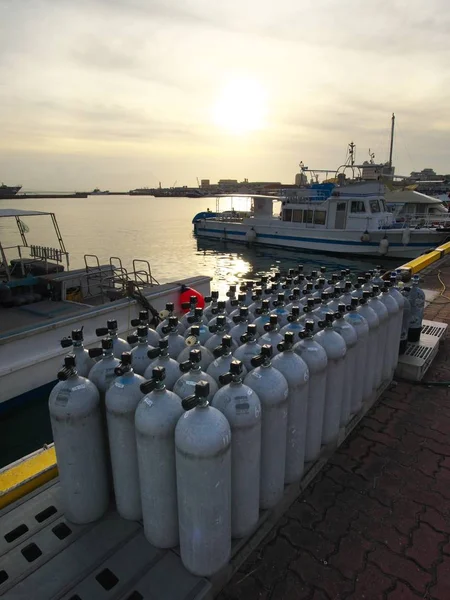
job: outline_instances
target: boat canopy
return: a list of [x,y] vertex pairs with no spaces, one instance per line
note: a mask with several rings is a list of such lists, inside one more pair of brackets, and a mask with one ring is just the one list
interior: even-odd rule
[[0,209],[0,218],[5,217],[13,217],[36,216],[42,215],[49,216],[54,213],[39,211],[29,210],[25,210],[10,208],[6,208],[4,209]]
[[426,204],[438,204],[442,205],[442,200],[416,191],[411,190],[391,191],[386,191],[384,195],[386,203],[403,203]]

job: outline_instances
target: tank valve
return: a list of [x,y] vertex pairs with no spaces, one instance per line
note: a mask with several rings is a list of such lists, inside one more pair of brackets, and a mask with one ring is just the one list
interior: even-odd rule
[[209,404],[207,400],[210,391],[210,387],[209,382],[201,380],[197,383],[195,387],[195,394],[186,398],[182,400],[182,406],[185,411],[189,411],[196,407],[205,407]]

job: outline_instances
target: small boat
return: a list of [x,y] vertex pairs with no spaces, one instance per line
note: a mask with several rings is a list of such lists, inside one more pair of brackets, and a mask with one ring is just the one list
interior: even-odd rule
[[[272,246],[326,253],[368,256],[383,256],[404,259],[414,258],[446,241],[450,236],[450,228],[434,222],[434,216],[430,216],[413,227],[407,222],[399,223],[388,209],[384,198],[385,186],[381,181],[365,182],[356,181],[348,185],[336,186],[327,198],[323,199],[312,190],[305,189],[302,194],[286,198],[261,195],[250,196],[252,207],[250,216],[230,218],[229,212],[223,217],[218,209],[216,217],[197,218],[194,224],[194,231],[197,236],[230,240],[250,244]],[[272,214],[274,201],[281,201],[281,212],[276,215]]]
[[19,185],[15,186],[9,186],[1,182],[0,187],[0,198],[5,197],[12,197],[16,195],[20,190],[22,186]]
[[106,195],[110,194],[109,190],[105,190],[103,191],[98,188],[96,188],[91,192],[90,191],[89,195]]
[[[55,383],[55,375],[67,351],[60,346],[60,339],[71,335],[72,330],[84,327],[85,347],[99,342],[95,332],[96,328],[103,327],[108,319],[117,319],[119,335],[129,333],[130,319],[138,315],[139,310],[150,305],[158,312],[164,309],[167,302],[177,302],[182,284],[208,296],[210,277],[199,276],[161,284],[154,278],[149,261],[134,259],[130,269],[125,268],[119,257],[111,257],[108,263],[100,264],[98,256],[85,254],[85,268],[69,269],[69,257],[54,213],[13,209],[0,209],[0,220],[9,219],[16,222],[19,239],[13,244],[0,239],[0,413],[15,406],[44,397]],[[30,219],[51,219],[56,239],[55,247],[28,244],[27,237]]]

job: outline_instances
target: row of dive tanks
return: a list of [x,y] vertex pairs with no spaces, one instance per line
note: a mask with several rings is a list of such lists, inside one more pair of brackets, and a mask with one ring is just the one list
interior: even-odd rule
[[[270,509],[280,501],[286,484],[301,481],[305,463],[317,459],[322,445],[336,442],[340,430],[371,396],[383,381],[391,379],[397,363],[400,342],[411,313],[406,290],[399,291],[395,275],[389,283],[371,277],[354,285],[331,278],[328,290],[310,288],[300,276],[275,285],[276,301],[258,288],[222,303],[214,293],[205,311],[196,307],[193,299],[188,313],[179,321],[169,303],[165,320],[154,330],[148,328],[148,314],[141,311],[136,332],[125,341],[117,336],[117,323],[110,320],[100,349],[84,350],[82,330],[73,331],[61,344],[73,347],[58,375],[59,381],[50,394],[49,405],[66,517],[75,523],[87,523],[100,518],[107,509],[113,492],[118,513],[125,519],[142,520],[147,541],[159,548],[179,547],[183,563],[194,575],[209,576],[221,568],[230,558],[231,539],[245,537],[257,527],[260,509]],[[290,305],[286,306],[287,289]]]

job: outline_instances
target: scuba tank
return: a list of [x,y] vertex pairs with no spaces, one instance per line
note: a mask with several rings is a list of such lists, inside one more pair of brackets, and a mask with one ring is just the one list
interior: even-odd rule
[[305,461],[308,462],[317,459],[321,449],[326,389],[328,359],[324,348],[313,339],[314,322],[310,321],[305,321],[305,330],[299,333],[301,341],[294,345],[294,352],[304,361],[308,368],[309,374],[309,382],[307,402],[306,431],[305,456]]
[[232,305],[234,306],[234,310],[230,313],[230,317],[235,323],[235,317],[239,317],[241,314],[241,310],[242,308],[246,309],[249,321],[253,321],[255,316],[251,313],[246,305],[246,294],[238,294],[238,300],[233,300]]
[[264,335],[265,331],[264,326],[269,323],[270,317],[270,302],[269,298],[262,301],[262,305],[260,309],[257,309],[256,313],[257,317],[254,321],[254,323],[257,329],[257,335],[259,336]]
[[139,326],[137,329],[137,335],[130,335],[127,339],[130,344],[137,344],[131,351],[133,370],[140,375],[143,375],[151,360],[148,356],[148,351],[154,348],[147,342],[148,328],[145,326]]
[[[245,305],[248,307],[253,303],[253,299],[255,283],[254,281],[247,281],[246,283],[241,285],[240,290],[241,288],[241,293],[245,293],[246,295]],[[253,311],[248,311],[251,312]]]
[[207,381],[199,381],[195,387],[195,394],[183,399],[182,406],[187,412],[181,416],[176,426],[175,433],[177,488],[181,560],[188,571],[199,576],[210,576],[227,564],[231,551],[231,432],[227,418],[218,410],[210,406],[207,399],[211,394]]
[[[147,341],[149,345],[153,347],[157,347],[158,343],[161,338],[160,334],[155,330],[150,327],[149,320],[149,310],[139,310],[139,318],[131,320],[131,325],[134,327],[144,326],[147,327]],[[133,333],[138,336],[137,330]]]
[[[354,389],[359,382],[357,382],[357,371],[356,367],[357,363],[357,352],[358,336],[355,329],[348,320],[344,318],[346,308],[344,304],[338,305],[338,312],[335,313],[335,320],[333,323],[333,328],[343,339],[347,347],[347,351],[345,359],[344,390],[342,400],[341,408],[340,425],[345,427],[350,420],[351,412],[352,398],[354,393]],[[361,397],[361,389],[355,391],[355,395]]]
[[89,373],[89,380],[95,384],[100,394],[100,399],[104,400],[105,394],[115,377],[115,369],[120,363],[119,359],[114,356],[113,351],[113,340],[109,337],[101,339],[101,348],[93,348],[89,350],[89,356],[92,358],[100,358],[102,359],[95,363]]
[[226,294],[227,298],[225,306],[227,313],[229,314],[235,309],[235,305],[234,302],[236,299],[236,285],[229,285],[229,290]]
[[242,379],[246,371],[240,361],[234,359],[230,364],[230,371],[220,376],[221,389],[216,393],[212,402],[212,406],[224,414],[230,424],[231,434],[231,534],[233,538],[242,538],[252,533],[257,525],[259,517],[261,442],[261,403],[256,393],[249,387],[243,384]]
[[346,345],[344,340],[333,328],[333,324],[334,316],[332,312],[325,315],[325,321],[320,323],[322,328],[314,337],[315,341],[322,345],[326,352],[328,361],[324,416],[323,424],[322,443],[325,445],[337,441],[339,434],[343,395],[347,390],[345,383],[344,359],[346,355]]
[[247,328],[251,320],[251,318],[247,307],[244,306],[239,309],[239,314],[232,317],[235,325],[229,332],[230,336],[239,344],[241,336],[247,331]]
[[128,352],[131,350],[131,346],[123,339],[118,337],[118,332],[117,320],[113,319],[107,321],[107,328],[96,328],[96,335],[99,337],[109,336],[112,340],[114,357],[119,359],[123,352]]
[[180,398],[186,397],[194,388],[196,383],[200,381],[206,381],[209,385],[210,393],[206,400],[211,400],[218,389],[218,385],[212,376],[201,370],[201,364],[202,352],[197,349],[191,349],[189,353],[189,360],[180,363],[179,368],[182,374],[174,385],[173,390]]
[[358,298],[352,298],[350,304],[346,307],[348,311],[344,316],[344,320],[350,323],[353,327],[358,337],[356,353],[357,357],[352,388],[351,405],[351,414],[358,413],[362,406],[364,388],[366,377],[366,370],[372,368],[367,359],[368,348],[369,326],[367,321],[357,310],[359,303]]
[[329,300],[326,304],[328,311],[333,312],[337,311],[340,304],[345,304],[342,299],[343,293],[342,288],[340,284],[336,284],[332,293],[329,293]]
[[164,383],[167,390],[172,390],[174,385],[180,376],[179,365],[177,361],[170,357],[168,345],[168,338],[159,340],[159,347],[148,351],[148,356],[151,361],[144,374],[145,379],[150,379],[153,375],[153,370],[158,367],[163,367],[165,372]]
[[[400,313],[398,317],[398,325],[397,336],[400,342],[402,333],[402,329],[403,317],[406,303],[405,298],[401,293],[398,287],[397,278],[397,274],[392,274],[390,280],[387,285],[389,293],[395,300],[398,304]],[[398,353],[395,351],[393,359],[393,369],[395,370],[398,360]]]
[[369,328],[369,332],[367,344],[366,366],[364,372],[363,402],[369,399],[373,391],[376,371],[378,347],[379,345],[378,340],[379,318],[375,312],[367,303],[370,296],[370,292],[366,291],[359,300],[360,305],[358,309],[359,314],[367,321]]
[[[195,311],[198,301],[197,296],[191,295],[189,302],[183,302],[181,305],[182,309],[184,310],[188,309],[188,312],[184,314],[180,321],[184,328],[186,329],[190,326],[193,321],[188,320],[195,317]],[[207,324],[207,319],[202,315],[202,320],[204,324]]]
[[286,305],[286,310],[290,313],[292,312],[292,308],[295,307],[300,307],[301,305],[301,300],[302,296],[300,288],[297,287],[292,289],[292,293],[289,297],[289,304]]
[[216,313],[218,306],[219,291],[212,291],[210,296],[205,297],[205,301],[208,305],[204,307],[203,314],[208,323],[213,317]]
[[256,324],[249,324],[247,327],[247,332],[242,335],[240,340],[243,344],[234,351],[234,358],[242,362],[246,370],[249,371],[253,369],[251,362],[252,358],[260,354],[261,346],[256,342],[257,335]]
[[274,314],[278,317],[278,322],[281,328],[288,324],[288,319],[289,313],[285,306],[285,297],[283,293],[280,293],[277,300],[272,303],[275,308],[271,313]]
[[[174,312],[174,303],[170,302],[165,304],[165,310],[160,312],[160,317],[164,319],[164,320],[160,322],[156,328],[156,332],[162,337],[166,334],[163,333],[163,328],[169,325],[169,321],[170,317],[176,316]],[[183,335],[185,328],[178,320],[176,332],[180,335]]]
[[287,426],[287,414],[288,384],[284,376],[271,365],[272,348],[269,344],[261,347],[261,354],[252,359],[253,370],[248,373],[244,380],[244,384],[250,387],[259,397],[262,409],[261,465],[260,488],[260,507],[264,509],[273,508],[283,496],[285,473]]
[[361,278],[365,281],[360,283],[362,283],[362,288],[361,286],[362,292],[367,291],[371,292],[372,290],[373,283],[372,282],[372,275],[370,272],[366,272],[363,278]]
[[201,361],[200,365],[202,369],[206,371],[206,370],[209,365],[214,359],[213,355],[210,350],[201,345],[199,341],[199,328],[196,326],[191,326],[191,336],[185,340],[186,347],[180,352],[176,360],[180,363],[185,361],[189,359],[191,350],[196,349],[201,351]]
[[399,305],[396,300],[389,292],[390,282],[385,282],[385,286],[382,288],[382,292],[379,298],[386,307],[389,314],[388,328],[386,337],[383,367],[383,379],[392,379],[398,360],[398,350],[400,342],[401,328],[403,313],[403,303],[402,306],[402,311],[400,311]]
[[301,304],[304,306],[308,305],[307,304],[308,299],[312,298],[313,297],[314,289],[314,285],[312,282],[308,282],[305,286],[302,291],[302,295]]
[[303,309],[304,315],[300,319],[300,323],[304,326],[307,321],[312,321],[314,324],[314,331],[318,331],[319,327],[319,323],[322,319],[318,315],[316,312],[314,312],[316,305],[316,299],[310,296],[307,300],[306,305]]
[[[283,291],[283,302],[286,303],[288,302],[290,297],[292,293],[293,283],[293,277],[289,274],[285,279],[285,280],[281,287]],[[290,269],[289,271],[290,273],[294,270]],[[279,297],[278,300],[280,299]]]
[[327,283],[324,290],[326,293],[330,294],[330,296],[334,294],[335,288],[335,286],[339,284],[338,283],[340,280],[339,274],[333,273]]
[[174,434],[176,425],[183,412],[180,398],[165,387],[165,367],[157,367],[152,370],[152,377],[141,385],[141,392],[146,394],[137,407],[134,420],[141,495],[143,527],[146,539],[153,545],[159,548],[171,548],[178,545],[179,539]]
[[[220,376],[228,372],[229,372],[231,362],[235,360],[232,354],[232,343],[233,341],[230,335],[224,335],[221,344],[215,348],[213,352],[215,359],[209,366],[206,372],[213,378],[220,387]],[[244,376],[247,374],[247,370],[244,366]]]
[[260,288],[255,288],[254,291],[252,298],[253,302],[248,306],[250,313],[251,313],[255,315],[257,310],[262,308],[263,294],[263,290]]
[[410,322],[411,309],[411,305],[409,299],[409,295],[411,288],[408,286],[404,286],[401,293],[405,301],[402,320],[401,339],[400,337],[399,354],[401,355],[405,353],[407,345],[408,337],[408,333]]
[[344,285],[343,294],[341,299],[342,303],[343,303],[347,306],[351,305],[352,297],[352,288],[353,286],[351,281],[346,281]]
[[315,290],[317,290],[311,295],[315,298],[321,298],[322,293],[325,291],[326,282],[325,278],[321,277],[317,279],[317,282],[315,286]]
[[83,333],[83,328],[72,330],[72,337],[65,337],[60,341],[62,348],[67,348],[72,347],[71,352],[75,357],[76,361],[78,375],[82,377],[88,377],[88,375],[95,362],[89,355],[88,350],[84,348],[83,341],[84,340]]
[[86,524],[101,518],[108,508],[109,496],[106,450],[106,442],[99,393],[96,387],[92,382],[77,374],[74,355],[67,355],[64,360],[64,366],[58,373],[59,381],[51,391],[48,404],[59,473],[61,496],[64,512],[68,520],[78,524]]
[[305,455],[307,411],[309,371],[305,361],[293,351],[294,341],[294,332],[287,332],[284,337],[284,341],[278,345],[279,354],[273,358],[272,364],[285,378],[288,384],[288,416],[286,450],[285,483],[289,484],[300,480],[304,472]]
[[327,305],[329,301],[329,294],[326,292],[322,292],[319,299],[318,297],[315,298],[316,308],[311,312],[311,317],[313,321],[316,317],[318,321],[323,321],[325,318],[325,316],[330,310]]
[[198,327],[199,333],[198,337],[201,344],[204,345],[206,341],[212,336],[205,321],[203,313],[203,309],[199,308],[195,308],[194,312],[194,316],[190,316],[187,320],[189,325],[184,334],[185,339],[192,335],[191,333],[192,327]]
[[226,305],[225,301],[218,301],[217,308],[212,310],[213,316],[208,323],[208,327],[215,326],[217,325],[217,317],[225,317],[225,327],[227,334],[234,325],[233,321],[228,317],[225,307]]
[[[212,335],[205,344],[205,348],[213,352],[215,348],[221,344],[223,336],[227,334],[229,330],[227,328],[227,317],[224,315],[220,315],[213,319],[210,323],[215,320],[215,324],[209,324],[209,330]],[[232,339],[232,350],[237,349],[238,345],[236,341]]]
[[[168,324],[162,328],[162,334],[166,336],[165,339],[167,339],[169,356],[174,359],[178,357],[178,356],[185,347],[186,343],[184,337],[178,333],[177,334],[179,324],[177,316],[171,316],[168,320]],[[167,380],[166,383],[167,386]]]
[[415,275],[412,279],[412,283],[408,298],[410,305],[410,319],[408,333],[408,342],[419,342],[422,328],[422,324],[425,304],[425,295],[419,286],[419,276]]
[[371,367],[375,370],[374,386],[377,390],[383,380],[387,378],[386,372],[386,368],[383,368],[384,363],[391,354],[390,344],[392,340],[392,328],[391,315],[387,307],[381,298],[379,285],[372,285],[370,293],[371,296],[368,300],[368,306],[374,310],[379,318],[378,341],[378,348],[376,358],[376,363]]
[[296,335],[305,328],[300,319],[300,306],[293,306],[291,313],[287,318],[288,322],[280,331],[280,333],[283,337],[288,331],[292,332]]
[[363,291],[364,291],[362,288],[365,283],[365,278],[363,277],[358,277],[357,279],[357,283],[354,284],[354,288],[352,292],[352,297],[357,297],[355,298],[361,299],[363,295]]
[[106,416],[112,472],[117,511],[122,518],[132,520],[139,520],[142,515],[139,479],[136,446],[136,436],[134,422],[134,417],[137,406],[144,394],[140,391],[140,385],[145,381],[143,377],[134,373],[131,365],[132,361],[131,353],[122,353],[121,362],[115,369],[116,378],[105,394]]
[[381,275],[382,267],[379,265],[377,265],[373,273],[372,282],[373,285],[377,285],[381,287],[383,287],[383,286],[385,282],[383,279]]
[[[283,336],[279,332],[278,319],[277,315],[271,314],[269,318],[269,322],[264,327],[265,333],[260,337],[258,341],[261,346],[264,344],[272,346],[272,355],[276,355],[279,351],[277,345],[283,340]],[[276,349],[273,350],[274,345]]]

